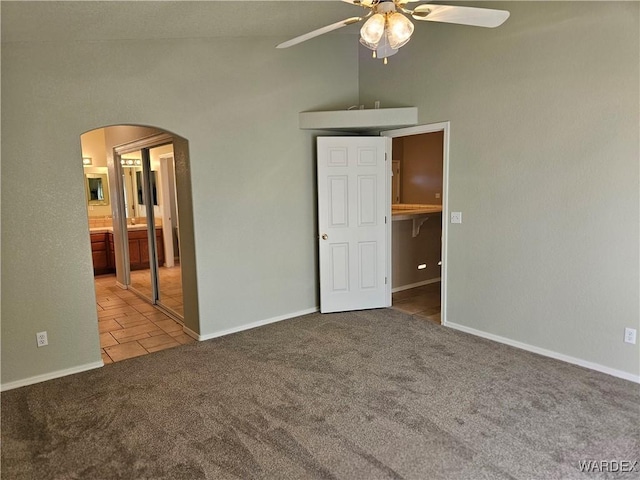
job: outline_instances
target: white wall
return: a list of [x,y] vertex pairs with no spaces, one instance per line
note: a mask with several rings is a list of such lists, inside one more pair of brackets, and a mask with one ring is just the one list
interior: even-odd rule
[[413,39],[385,66],[362,53],[360,64],[361,104],[379,99],[384,106],[418,106],[421,124],[451,120],[449,210],[462,211],[464,223],[449,228],[447,321],[635,376],[640,368],[639,345],[623,344],[624,327],[640,328],[639,283],[639,2],[485,2],[480,6],[510,9],[511,18],[497,30],[440,24],[417,24]]
[[[321,41],[281,52],[273,46],[286,38],[274,37],[149,40],[2,42],[3,141],[2,146],[2,277],[4,286],[2,312],[2,381],[4,385],[93,365],[100,360],[89,237],[87,230],[79,137],[83,132],[106,125],[131,124],[158,126],[189,140],[201,335],[209,335],[257,321],[317,307],[314,134],[298,130],[298,112],[310,109],[344,107],[358,102],[357,44],[350,35],[331,35]],[[49,347],[36,349],[35,332],[49,331]],[[21,12],[23,7],[14,4],[10,13]],[[12,17],[3,16],[3,24],[12,22]]]

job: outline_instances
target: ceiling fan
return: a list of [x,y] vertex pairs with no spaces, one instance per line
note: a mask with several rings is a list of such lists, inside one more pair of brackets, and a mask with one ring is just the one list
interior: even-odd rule
[[404,45],[409,41],[414,30],[414,25],[406,15],[410,15],[414,20],[440,22],[494,28],[500,26],[510,15],[509,11],[491,9],[445,5],[429,4],[421,4],[412,9],[407,8],[407,4],[418,0],[341,0],[369,10],[363,17],[352,17],[315,30],[279,44],[276,48],[287,48],[331,31],[366,20],[360,31],[360,43],[373,51],[373,57],[383,59],[386,65],[388,57],[395,54]]

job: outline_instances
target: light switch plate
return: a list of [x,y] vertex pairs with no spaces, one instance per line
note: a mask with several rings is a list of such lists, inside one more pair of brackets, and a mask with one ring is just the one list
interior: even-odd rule
[[462,222],[462,212],[451,212],[450,216],[450,220],[452,224],[461,224]]

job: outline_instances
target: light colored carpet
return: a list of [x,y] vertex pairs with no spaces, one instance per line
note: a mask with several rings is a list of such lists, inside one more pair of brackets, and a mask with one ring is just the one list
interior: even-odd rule
[[397,311],[386,309],[330,315],[309,315],[210,341],[197,343],[113,364],[100,369],[2,393],[2,479],[225,479],[230,478],[425,479],[553,479],[638,478],[640,473],[584,474],[577,468],[581,460],[640,460],[640,385],[444,328]]

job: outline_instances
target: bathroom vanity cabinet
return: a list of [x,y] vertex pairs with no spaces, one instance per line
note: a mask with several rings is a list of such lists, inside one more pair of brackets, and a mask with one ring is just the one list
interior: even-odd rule
[[[145,230],[128,231],[128,239],[130,263],[130,270],[148,269],[150,267],[149,258],[149,249],[147,231]],[[155,232],[156,242],[158,253],[158,262],[160,266],[164,261],[164,248],[162,232],[162,228],[156,228]]]
[[[94,275],[98,275],[110,273],[114,273],[116,268],[114,249],[113,233],[110,231],[99,232],[91,233],[91,243],[94,271]],[[128,242],[130,262],[130,270],[148,269],[150,267],[148,238],[146,229],[128,230]],[[158,262],[160,266],[164,263],[164,248],[162,228],[158,227],[155,230],[155,234],[158,253]]]
[[99,275],[114,272],[114,263],[110,261],[113,254],[109,244],[114,242],[109,242],[108,236],[112,238],[112,234],[107,232],[102,232],[98,233],[91,233],[91,244],[93,264],[94,271],[94,275]]

